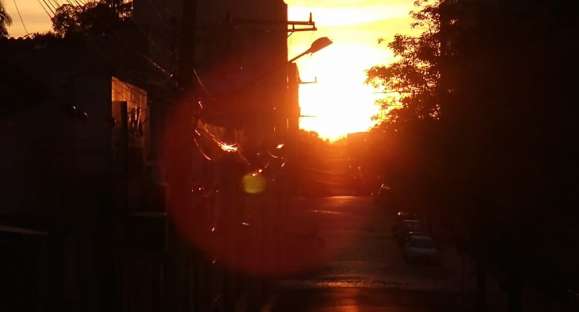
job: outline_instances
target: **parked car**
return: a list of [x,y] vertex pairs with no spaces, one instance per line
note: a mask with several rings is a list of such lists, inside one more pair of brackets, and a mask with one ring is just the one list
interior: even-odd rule
[[425,228],[422,223],[419,219],[404,219],[392,226],[392,233],[394,238],[401,244],[411,235],[414,235],[424,233]]
[[403,250],[404,258],[407,262],[426,261],[436,263],[439,259],[439,252],[435,245],[433,240],[430,236],[426,235],[412,235],[408,237],[403,246]]
[[397,224],[398,223],[399,223],[406,219],[418,219],[418,215],[416,213],[409,211],[397,211],[395,216]]

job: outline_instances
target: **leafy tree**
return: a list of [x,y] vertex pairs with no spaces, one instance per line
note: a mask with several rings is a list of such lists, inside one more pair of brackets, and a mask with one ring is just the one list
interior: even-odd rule
[[132,11],[132,5],[119,0],[104,0],[96,2],[88,2],[84,5],[78,6],[67,4],[62,5],[56,10],[56,14],[52,19],[53,28],[56,33],[62,37],[71,36],[106,36],[128,22]]
[[[439,20],[437,8],[426,1],[416,2],[420,9],[412,14],[415,21],[413,27],[425,30],[417,36],[397,35],[388,45],[398,60],[389,66],[375,66],[368,71],[368,82],[389,92],[399,93],[400,97],[390,97],[383,101],[384,110],[389,111],[387,121],[382,127],[387,134],[387,140],[380,145],[390,146],[385,149],[387,161],[386,160],[385,177],[396,192],[407,192],[411,189],[415,196],[400,196],[402,204],[412,209],[422,210],[422,207],[432,207],[434,199],[432,190],[436,187],[434,170],[440,170],[441,158],[435,156],[442,147],[437,145],[436,132],[440,130],[441,107],[439,94],[441,73],[440,60]],[[428,216],[431,211],[421,211]],[[403,199],[412,197],[412,201]]]
[[2,1],[0,1],[0,38],[4,38],[9,36],[8,35],[7,26],[11,24],[12,23],[12,19],[11,18],[6,11],[3,5]]
[[[93,61],[105,64],[118,75],[122,75],[124,79],[136,84],[145,85],[150,78],[151,71],[155,71],[147,57],[147,39],[144,33],[132,19],[132,2],[121,0],[101,0],[79,5],[65,4],[59,7],[52,19],[53,28],[56,35],[69,44],[81,46],[89,52]],[[103,49],[104,45],[108,48]]]
[[[424,31],[417,36],[398,36],[388,45],[399,59],[391,65],[374,67],[368,71],[368,82],[401,94],[401,108],[392,112],[389,123],[384,127],[396,147],[389,170],[393,180],[407,180],[401,186],[408,192],[418,191],[426,202],[448,218],[455,216],[460,240],[479,265],[481,274],[490,268],[507,293],[512,311],[521,311],[521,288],[527,283],[548,292],[561,294],[572,287],[578,271],[569,261],[578,255],[563,255],[560,241],[556,237],[576,237],[566,243],[577,246],[577,214],[568,208],[577,206],[577,185],[574,178],[578,172],[574,159],[578,156],[571,143],[578,130],[572,108],[574,71],[571,65],[578,51],[569,39],[577,28],[577,19],[573,17],[576,4],[564,2],[543,3],[539,1],[448,0],[444,1],[416,1],[419,8],[414,14],[415,25]],[[386,101],[386,107],[397,104]]]

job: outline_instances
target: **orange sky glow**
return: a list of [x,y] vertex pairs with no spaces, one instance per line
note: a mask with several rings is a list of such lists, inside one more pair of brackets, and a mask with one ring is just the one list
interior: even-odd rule
[[[393,61],[392,54],[382,46],[378,46],[377,41],[381,37],[388,41],[397,33],[409,32],[410,19],[408,13],[413,9],[413,0],[285,0],[289,8],[289,20],[307,20],[311,11],[319,29],[315,32],[297,32],[290,36],[288,40],[290,58],[306,50],[312,41],[320,37],[327,36],[335,43],[314,55],[302,57],[298,62],[302,80],[311,81],[317,78],[317,84],[305,84],[300,87],[300,104],[303,117],[300,121],[300,127],[305,130],[317,132],[323,139],[336,140],[350,133],[366,131],[377,123],[371,118],[378,113],[379,108],[374,101],[380,96],[370,87],[364,84],[365,70],[375,64],[387,64]],[[50,21],[37,1],[17,1],[29,32],[47,32],[50,28]],[[12,1],[3,1],[8,12],[13,18],[13,24],[8,28],[12,36],[22,36],[26,34],[17,14]]]
[[300,89],[300,102],[302,117],[299,124],[302,129],[318,133],[320,137],[332,141],[339,139],[350,133],[367,131],[378,122],[372,118],[380,111],[375,101],[380,97],[371,87],[364,84],[367,69],[376,64],[387,64],[393,61],[393,55],[384,47],[377,44],[379,37],[388,41],[397,33],[404,33],[410,30],[409,12],[413,9],[413,0],[285,0],[289,7],[289,20],[305,20],[311,11],[318,27],[318,31],[312,32],[294,33],[289,39],[290,57],[308,48],[309,44],[317,38],[324,36],[330,37],[334,44],[314,55],[301,58],[298,63],[302,80],[307,81],[317,79],[318,83],[302,85]]

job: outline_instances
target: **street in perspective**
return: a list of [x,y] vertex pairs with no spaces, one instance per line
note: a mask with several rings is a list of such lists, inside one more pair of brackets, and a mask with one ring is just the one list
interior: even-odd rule
[[579,1],[489,0],[0,0],[0,312],[544,312],[578,312],[579,306],[579,168],[576,75]]
[[296,228],[296,240],[315,241],[317,245],[303,253],[319,253],[326,254],[326,260],[309,272],[281,282],[279,286],[279,292],[271,299],[272,311],[461,311],[460,282],[460,261],[454,251],[449,250],[425,260],[425,264],[416,264],[405,261],[403,249],[392,235],[391,228],[395,223],[396,215],[382,207],[378,207],[370,197],[358,196],[335,196],[299,201],[298,205],[305,210],[294,217],[298,220],[304,217],[319,223]]

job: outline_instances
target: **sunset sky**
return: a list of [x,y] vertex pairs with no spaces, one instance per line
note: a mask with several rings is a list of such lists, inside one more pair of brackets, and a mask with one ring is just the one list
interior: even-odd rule
[[322,137],[328,139],[336,139],[348,133],[364,131],[374,125],[372,118],[379,110],[374,101],[380,96],[364,83],[366,70],[373,65],[393,62],[392,54],[383,46],[378,46],[377,42],[380,37],[388,41],[397,33],[410,32],[409,12],[413,9],[413,0],[285,0],[289,7],[289,20],[305,20],[311,11],[318,28],[317,32],[294,33],[289,40],[290,57],[307,49],[312,41],[323,36],[330,37],[334,44],[310,57],[305,57],[299,60],[300,73],[304,81],[314,80],[316,76],[319,83],[304,85],[300,88],[300,103],[303,115],[308,116],[301,119],[300,124],[303,129],[315,131]]
[[[310,116],[301,119],[301,128],[318,132],[323,138],[334,139],[352,132],[364,131],[373,125],[372,117],[379,110],[374,103],[377,96],[368,86],[364,85],[365,70],[376,64],[384,64],[392,61],[392,55],[383,47],[379,47],[377,41],[380,37],[390,41],[394,34],[409,31],[410,20],[407,14],[412,10],[413,0],[285,0],[289,7],[289,20],[307,20],[311,11],[318,28],[318,32],[296,32],[289,39],[289,55],[292,57],[307,49],[312,41],[320,37],[327,36],[335,43],[331,46],[312,56],[305,56],[298,61],[303,81],[319,80],[317,84],[302,85],[300,92],[302,115]],[[17,0],[21,12],[29,32],[44,32],[50,30],[50,22],[37,0]],[[25,32],[12,1],[3,1],[6,8],[13,18],[13,23],[9,30],[12,36],[23,36]]]

